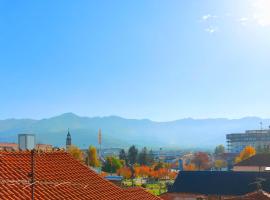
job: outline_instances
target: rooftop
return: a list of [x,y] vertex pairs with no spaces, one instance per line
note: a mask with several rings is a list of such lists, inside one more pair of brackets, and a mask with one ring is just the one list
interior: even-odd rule
[[257,190],[257,186],[255,182],[260,178],[265,179],[262,183],[262,189],[267,192],[270,192],[270,173],[266,172],[244,172],[222,171],[181,171],[178,175],[173,186],[169,191],[169,193],[187,193],[194,194],[215,195],[234,196],[239,195],[243,195]]
[[[140,188],[123,189],[106,180],[83,164],[76,160],[69,154],[65,152],[59,151],[57,152],[35,153],[35,195],[36,199],[54,199],[61,200],[59,199],[81,200],[86,199],[91,200],[102,199],[107,200],[111,199],[116,200],[157,200],[161,198],[155,196]],[[31,153],[27,151],[19,152],[0,152],[0,196],[8,200],[21,200],[28,199],[31,195],[31,190],[29,174],[31,170]]]
[[262,154],[257,154],[251,157],[236,164],[234,165],[237,166],[269,166],[270,168],[270,155],[269,153],[266,153]]

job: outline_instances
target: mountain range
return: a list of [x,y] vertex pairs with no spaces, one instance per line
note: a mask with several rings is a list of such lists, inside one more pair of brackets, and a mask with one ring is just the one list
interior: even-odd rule
[[12,119],[0,120],[0,142],[17,142],[17,134],[22,133],[36,133],[37,143],[48,143],[60,147],[65,146],[66,135],[69,128],[72,138],[72,143],[82,148],[87,148],[89,144],[98,145],[98,129],[101,128],[102,132],[102,145],[105,147],[127,147],[134,144],[140,147],[145,146],[153,148],[165,147],[172,148],[213,148],[219,144],[226,144],[226,134],[231,133],[243,132],[248,129],[260,129],[260,121],[265,125],[270,125],[270,119],[264,119],[257,117],[246,117],[239,119],[228,119],[224,118],[210,119],[195,119],[189,118],[166,122],[157,122],[146,119],[139,120],[137,119],[127,119],[116,116],[100,117],[81,117],[72,113],[67,113],[51,118],[38,120],[30,119]]

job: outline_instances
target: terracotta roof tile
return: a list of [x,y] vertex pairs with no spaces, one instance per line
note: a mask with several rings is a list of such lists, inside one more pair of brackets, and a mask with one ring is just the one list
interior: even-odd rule
[[[106,180],[83,164],[76,160],[67,153],[63,152],[53,152],[49,153],[35,153],[35,199],[41,199],[60,200],[64,199],[75,200],[91,199],[95,200],[99,199],[110,200],[157,200],[161,198],[155,196],[140,188],[123,189]],[[31,170],[31,156],[30,152],[0,152],[0,197],[4,197],[4,199],[21,200],[30,199],[31,194],[31,190],[29,174]]]

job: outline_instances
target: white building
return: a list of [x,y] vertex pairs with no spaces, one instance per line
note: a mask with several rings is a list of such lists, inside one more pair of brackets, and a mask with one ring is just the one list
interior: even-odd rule
[[33,134],[20,134],[19,133],[18,138],[19,149],[24,150],[31,150],[35,148],[36,142],[35,135]]

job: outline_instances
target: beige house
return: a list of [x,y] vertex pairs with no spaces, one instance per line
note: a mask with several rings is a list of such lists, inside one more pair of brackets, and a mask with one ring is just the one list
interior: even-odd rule
[[251,172],[270,172],[270,153],[266,153],[262,154],[257,154],[249,158],[238,163],[234,165],[233,170],[234,171]]

